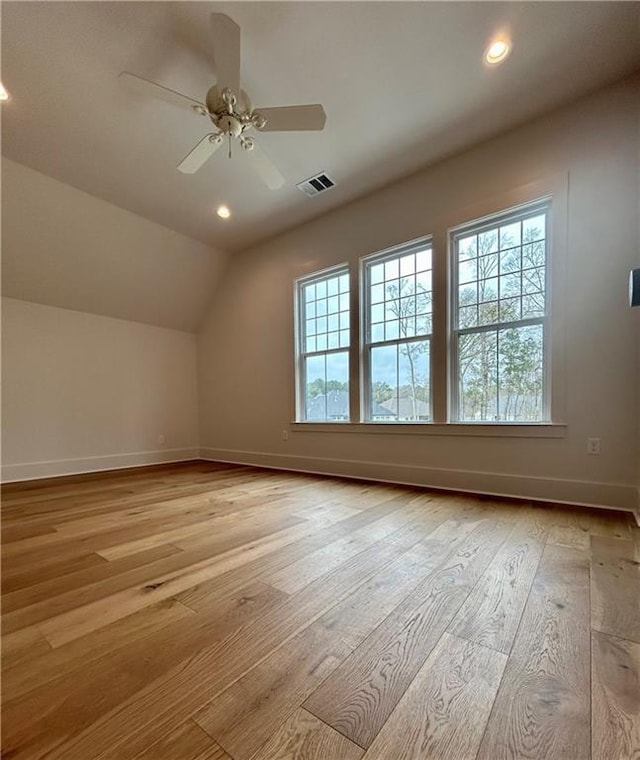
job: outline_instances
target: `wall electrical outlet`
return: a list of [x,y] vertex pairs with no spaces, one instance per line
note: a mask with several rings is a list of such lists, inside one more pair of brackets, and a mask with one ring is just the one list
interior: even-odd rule
[[282,440],[284,441],[288,441],[289,439],[289,431],[285,429],[283,429],[281,435]]
[[601,438],[588,438],[587,443],[587,453],[590,455],[600,455]]
[[160,445],[164,445],[165,443],[165,436],[164,434],[160,434],[158,437],[158,444]]

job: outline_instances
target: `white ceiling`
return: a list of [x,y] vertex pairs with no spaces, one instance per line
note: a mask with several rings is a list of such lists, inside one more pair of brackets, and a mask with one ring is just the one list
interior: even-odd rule
[[[13,97],[2,108],[2,148],[5,156],[220,249],[238,250],[324,212],[425,165],[640,67],[640,4],[608,2],[455,3],[401,2],[87,2],[2,2],[2,80]],[[263,134],[259,140],[287,178],[286,187],[274,192],[262,187],[246,164],[247,155],[236,155],[229,161],[221,150],[196,176],[181,175],[174,167],[205,132],[205,121],[195,115],[123,90],[117,78],[120,71],[129,70],[201,100],[214,79],[208,19],[212,11],[228,13],[242,28],[242,83],[257,107],[321,101],[328,116],[324,133]],[[482,52],[492,36],[504,28],[515,42],[511,56],[502,66],[490,69],[482,65]],[[338,186],[315,200],[304,197],[294,184],[320,170],[328,171]],[[224,223],[212,212],[223,201],[233,209],[233,219]]]

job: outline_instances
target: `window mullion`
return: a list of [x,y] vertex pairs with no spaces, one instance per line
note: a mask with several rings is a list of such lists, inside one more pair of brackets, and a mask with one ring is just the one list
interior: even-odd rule
[[448,335],[449,316],[448,287],[451,274],[449,270],[449,256],[447,248],[447,235],[441,232],[433,236],[433,322],[430,342],[431,412],[433,421],[439,423],[445,423],[449,420],[448,409],[448,384],[449,380]]
[[385,341],[380,341],[368,343],[365,345],[370,348],[374,348],[415,342],[420,341],[429,341],[432,337],[432,333],[426,333],[404,338],[392,339]]
[[361,346],[359,298],[360,297],[359,276],[358,268],[349,268],[350,288],[350,321],[349,378],[349,420],[354,421],[360,421],[360,390],[361,386],[360,379],[361,366],[360,357]]
[[483,332],[490,332],[496,330],[502,330],[543,324],[547,317],[533,317],[525,319],[506,322],[495,322],[484,325],[459,329],[453,331],[460,335],[464,335]]
[[304,359],[305,358],[316,356],[322,356],[341,353],[348,352],[350,347],[341,347],[343,348],[338,348],[319,351],[309,352],[301,352],[300,356]]

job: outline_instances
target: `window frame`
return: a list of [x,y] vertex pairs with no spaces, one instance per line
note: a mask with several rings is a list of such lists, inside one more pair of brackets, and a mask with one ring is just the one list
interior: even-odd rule
[[[434,326],[434,256],[433,235],[429,234],[407,241],[359,258],[358,276],[359,284],[358,292],[359,298],[359,328],[358,333],[360,408],[359,413],[360,423],[368,425],[425,425],[432,424],[434,419],[433,398],[433,348]],[[374,265],[398,258],[409,253],[414,253],[429,246],[431,257],[431,266],[428,270],[431,274],[431,332],[410,337],[371,342],[370,337],[370,327],[369,318],[371,314],[370,289],[370,269]],[[371,403],[371,348],[375,347],[427,340],[429,346],[429,420],[375,420],[370,417]]]
[[[398,247],[397,228],[375,232],[364,235],[364,240],[336,240],[337,258],[347,261],[350,268],[351,299],[350,368],[351,421],[331,422],[298,421],[299,382],[292,393],[290,430],[294,433],[316,434],[413,435],[424,436],[548,439],[566,438],[568,432],[566,375],[567,369],[567,284],[569,173],[565,167],[495,191],[462,193],[458,204],[443,203],[431,209],[427,206],[419,216],[414,215],[403,224],[408,244],[414,239],[430,238],[433,250],[432,272],[433,298],[433,330],[431,340],[431,421],[403,421],[369,422],[364,419],[362,348],[362,311],[365,295],[363,287],[362,261],[377,249],[380,254]],[[549,202],[547,238],[546,284],[547,333],[545,337],[548,422],[523,421],[459,422],[453,418],[451,393],[452,361],[450,348],[452,317],[450,292],[451,281],[450,231],[469,225],[474,220],[491,219],[544,200]],[[312,277],[326,269],[308,274],[309,268],[318,262],[303,262],[296,275]],[[291,370],[292,382],[297,371],[295,366]],[[297,315],[292,321],[296,330],[298,323]]]
[[[294,284],[294,299],[295,383],[295,422],[303,424],[315,424],[322,425],[331,424],[344,425],[352,422],[351,407],[352,388],[351,367],[351,358],[353,346],[352,294],[353,290],[349,263],[343,262],[314,272],[295,279]],[[341,347],[309,352],[305,351],[306,327],[305,301],[303,295],[303,288],[308,285],[337,276],[347,275],[349,286],[349,344],[345,347]],[[346,420],[322,419],[306,419],[306,358],[310,356],[323,356],[336,353],[347,353],[347,375],[349,384]]]
[[[551,283],[553,227],[552,221],[553,199],[549,193],[524,203],[450,227],[447,232],[448,288],[448,378],[447,386],[448,406],[448,422],[452,424],[504,426],[515,425],[552,425],[552,333],[551,329],[553,296]],[[517,222],[541,212],[545,212],[545,312],[543,316],[523,318],[506,322],[495,322],[474,327],[462,328],[458,326],[459,291],[457,245],[459,239],[470,234],[479,234],[483,231],[503,224]],[[460,418],[459,373],[459,335],[505,330],[514,327],[524,327],[542,325],[543,350],[542,397],[541,410],[542,416],[540,420],[468,420]]]

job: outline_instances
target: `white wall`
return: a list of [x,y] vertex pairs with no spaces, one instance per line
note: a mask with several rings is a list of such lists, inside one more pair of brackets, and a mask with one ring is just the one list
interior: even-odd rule
[[[198,427],[196,365],[196,341],[195,334],[5,298],[2,302],[3,339],[2,344],[2,480],[16,480],[198,457]],[[158,436],[165,435],[165,445],[159,445]]]
[[[202,452],[210,458],[237,461],[585,503],[633,507],[636,500],[638,431],[638,320],[627,304],[627,271],[638,263],[638,79],[600,92],[452,158],[233,258],[199,336],[200,423]],[[513,438],[391,433],[312,432],[293,427],[286,442],[281,439],[293,417],[293,281],[295,277],[347,260],[355,268],[358,257],[428,233],[442,219],[536,181],[558,175],[568,176],[566,244],[562,253],[568,281],[561,300],[564,311],[562,353],[567,371],[554,379],[565,400],[562,421],[568,425],[561,438]],[[590,435],[602,438],[602,454],[597,457],[586,455],[586,440]]]
[[206,312],[227,257],[224,253],[15,162],[2,158],[2,294],[12,298],[195,332]]

